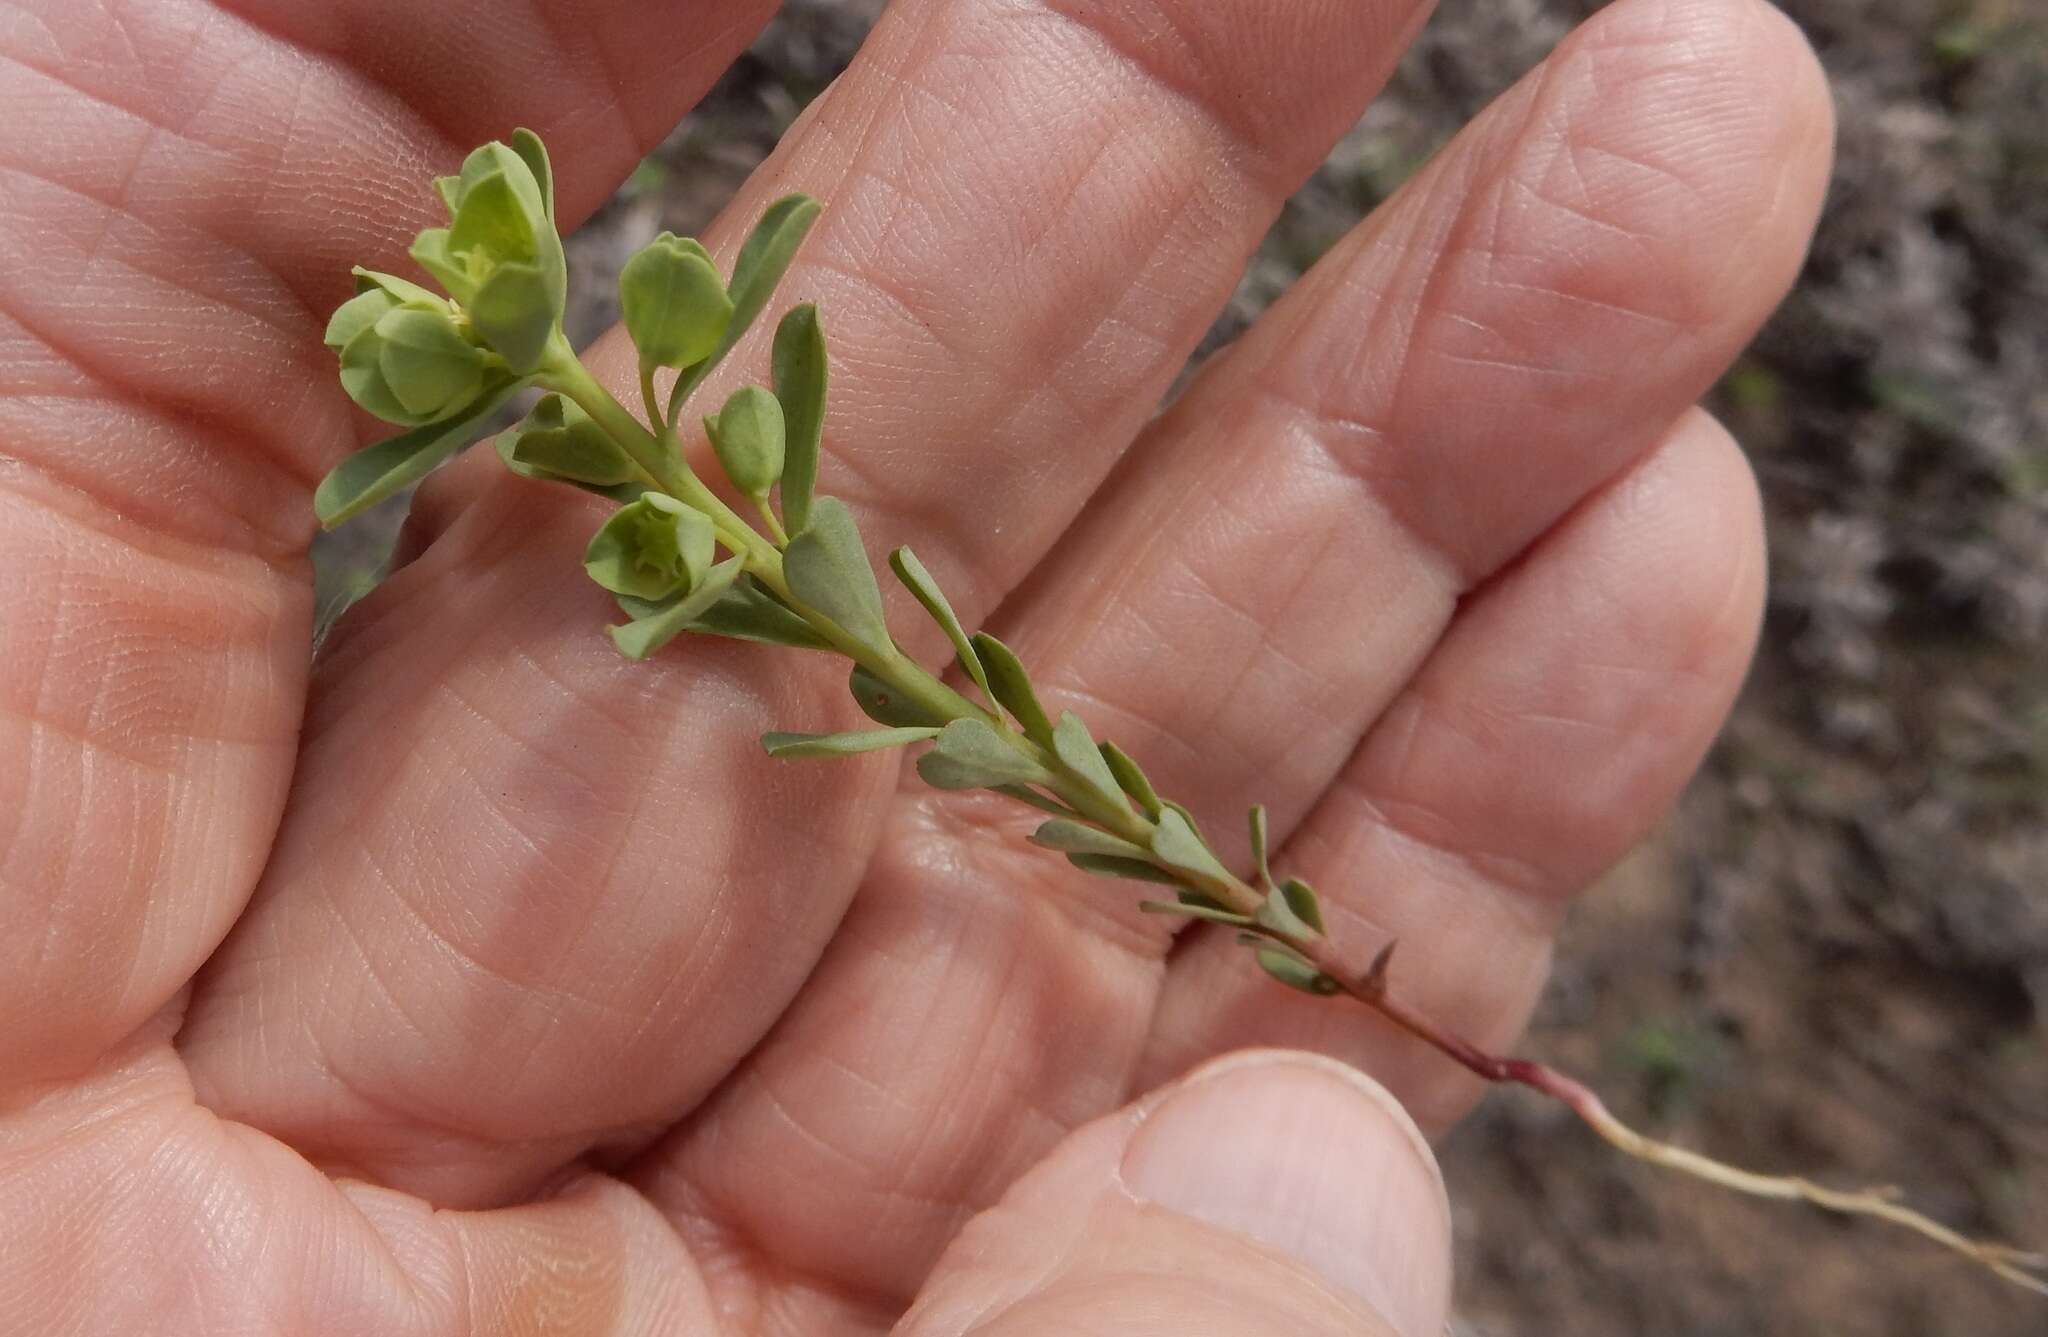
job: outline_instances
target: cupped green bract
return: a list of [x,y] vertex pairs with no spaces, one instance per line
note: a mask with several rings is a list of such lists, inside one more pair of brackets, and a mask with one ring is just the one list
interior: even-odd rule
[[782,406],[774,394],[756,384],[736,389],[720,412],[704,419],[715,452],[730,481],[743,493],[758,500],[764,499],[781,476],[784,463],[785,426]]
[[715,266],[699,241],[664,232],[634,255],[621,270],[619,285],[623,320],[645,367],[685,368],[704,361],[718,348],[733,315],[733,303]]
[[574,402],[558,394],[544,395],[513,430],[503,452],[510,467],[526,476],[609,487],[626,483],[635,476],[635,467],[626,452]]
[[663,494],[652,492],[618,510],[595,535],[586,550],[584,565],[594,582],[615,593],[649,601],[662,600],[693,588],[710,568],[715,552],[715,530],[709,518]]
[[566,262],[550,213],[552,184],[538,179],[533,163],[547,164],[544,154],[531,158],[495,141],[472,152],[458,176],[438,178],[435,185],[451,215],[450,227],[422,230],[414,244],[411,255],[469,310],[479,336],[519,374],[537,368],[560,321],[566,298]]
[[327,332],[330,345],[339,340],[341,384],[353,400],[370,413],[401,426],[420,426],[454,417],[507,378],[501,362],[468,339],[447,303],[429,296],[426,300],[400,302],[382,288],[373,288],[352,299],[336,312]]

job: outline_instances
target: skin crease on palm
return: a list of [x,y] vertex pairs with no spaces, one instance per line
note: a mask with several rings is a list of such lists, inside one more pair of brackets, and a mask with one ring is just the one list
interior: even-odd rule
[[[847,726],[842,671],[814,656],[698,640],[632,665],[599,632],[610,611],[575,559],[602,512],[585,499],[500,475],[480,450],[421,493],[402,570],[349,616],[308,672],[310,487],[343,453],[380,433],[343,398],[319,335],[356,262],[393,270],[434,209],[427,178],[522,123],[552,144],[565,229],[597,205],[771,17],[764,1],[10,0],[0,15],[0,628],[0,1333],[466,1333],[1439,1332],[1448,1256],[1434,1173],[1390,1113],[1361,1114],[1353,1144],[1414,1181],[1408,1300],[1361,1295],[1316,1258],[1145,1200],[1154,1090],[1242,1046],[1298,1046],[1363,1066],[1434,1134],[1476,1098],[1473,1083],[1347,1004],[1286,994],[1213,931],[1140,916],[1128,894],[1021,844],[1029,813],[923,789],[887,755],[833,764],[767,761],[760,731]],[[1407,0],[901,0],[705,239],[725,263],[767,200],[802,188],[827,210],[777,300],[819,302],[835,358],[822,485],[849,500],[875,549],[912,542],[962,611],[1017,646],[1048,696],[1120,742],[1218,831],[1268,803],[1284,867],[1321,888],[1339,942],[1403,941],[1395,985],[1418,1007],[1486,1045],[1511,1044],[1533,1001],[1564,906],[1666,810],[1727,710],[1755,637],[1764,560],[1753,481],[1729,437],[1693,407],[1795,277],[1828,170],[1830,105],[1801,36],[1758,0],[1623,0],[1595,16],[1337,248],[1161,417],[1154,411],[1284,199],[1363,109],[1426,14]],[[1246,1136],[1344,1085],[1306,1059],[1235,1067]],[[630,352],[609,338],[590,361],[627,386]],[[754,340],[705,402],[766,362]]]

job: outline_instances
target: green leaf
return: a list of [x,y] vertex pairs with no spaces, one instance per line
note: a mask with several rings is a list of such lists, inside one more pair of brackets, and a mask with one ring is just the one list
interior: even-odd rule
[[1157,821],[1163,809],[1162,803],[1142,769],[1114,743],[1106,741],[1100,744],[1100,752],[1119,786],[1130,798],[1137,802],[1148,818]]
[[[730,288],[734,306],[733,327],[743,333],[765,307],[822,209],[817,200],[796,193],[778,200],[770,205],[744,243],[735,263]],[[721,354],[732,346],[739,336],[734,333],[720,350]]]
[[1301,992],[1317,996],[1328,996],[1341,992],[1338,981],[1318,970],[1314,965],[1292,952],[1270,945],[1255,946],[1255,957],[1260,967],[1277,981]]
[[1018,785],[999,785],[992,787],[995,791],[1016,799],[1033,807],[1060,817],[1069,818],[1078,818],[1080,814],[1062,802],[1029,787]]
[[758,500],[764,499],[783,473],[785,454],[785,424],[783,408],[777,397],[759,385],[746,385],[733,392],[719,413],[705,418],[705,425],[716,455],[729,479],[740,492]]
[[379,369],[386,384],[410,414],[438,417],[452,406],[466,405],[482,389],[485,353],[464,339],[447,313],[400,307],[380,317],[373,328],[379,341]]
[[1324,920],[1316,893],[1304,880],[1290,877],[1281,884],[1279,892],[1294,915],[1318,935],[1326,932]]
[[992,703],[995,699],[985,671],[963,627],[937,583],[911,550],[906,546],[895,549],[888,559],[892,570],[948,636],[964,669]]
[[1018,658],[1007,646],[986,632],[977,632],[971,639],[971,643],[986,672],[991,694],[1016,720],[1027,736],[1050,750],[1054,747],[1052,724],[1037,699],[1027,673]]
[[414,483],[473,442],[480,435],[485,421],[525,382],[510,381],[482,395],[457,417],[424,426],[360,450],[341,462],[322,480],[314,495],[314,509],[324,527],[332,527]]
[[1194,881],[1228,881],[1231,875],[1197,834],[1183,814],[1169,806],[1161,814],[1152,837],[1152,852],[1163,863]]
[[1067,853],[1086,853],[1142,860],[1146,857],[1143,848],[1098,828],[1068,819],[1056,818],[1040,825],[1028,838],[1035,845]]
[[497,265],[471,298],[468,310],[479,336],[517,373],[528,374],[540,366],[562,312],[550,277],[538,263],[510,262]]
[[644,366],[683,368],[705,361],[719,348],[734,314],[734,305],[716,269],[699,243],[664,232],[634,255],[620,272],[619,287],[623,319]]
[[877,722],[894,727],[939,727],[948,723],[946,718],[932,714],[913,700],[906,698],[864,668],[856,666],[850,674],[849,689],[863,713]]
[[1055,778],[1007,742],[989,725],[978,719],[959,719],[946,724],[935,740],[934,748],[920,757],[917,764],[920,775],[935,788],[954,790],[1012,784],[1048,784]]
[[887,632],[879,590],[854,520],[844,505],[832,497],[818,498],[804,530],[791,540],[784,554],[784,575],[796,599],[822,614],[871,651],[885,655],[893,648]]
[[590,540],[583,562],[592,580],[610,592],[658,602],[698,587],[715,557],[716,530],[710,518],[662,493],[650,492],[615,512]]
[[1169,915],[1179,915],[1237,927],[1249,926],[1254,922],[1246,916],[1207,904],[1191,903],[1185,901],[1165,902],[1147,900],[1139,902],[1139,909],[1147,913]]
[[556,224],[553,175],[548,152],[543,142],[535,132],[522,127],[514,130],[509,146],[525,163],[535,179],[540,192],[545,215],[550,225]]
[[1184,885],[1177,877],[1146,860],[1090,853],[1074,853],[1067,856],[1070,863],[1087,872],[1156,884],[1178,887]]
[[1077,774],[1103,802],[1127,812],[1122,791],[1082,720],[1070,710],[1063,713],[1053,731],[1053,750],[1061,762]]
[[610,627],[609,633],[620,651],[632,660],[644,660],[690,627],[691,623],[722,597],[744,568],[744,557],[735,556],[709,570],[701,581],[662,610],[624,625]]
[[638,470],[618,443],[573,402],[556,393],[543,396],[516,427],[499,438],[499,453],[510,469],[524,477],[584,484],[602,492],[632,481]]
[[772,351],[772,380],[787,426],[787,457],[781,473],[781,503],[787,528],[794,532],[806,527],[816,480],[828,382],[828,362],[825,341],[814,304],[803,304],[791,309],[778,324]]
[[937,728],[893,728],[883,730],[826,734],[813,734],[789,732],[771,732],[761,737],[764,748],[771,757],[832,757],[850,755],[900,746],[937,737]]
[[1265,898],[1256,916],[1257,922],[1289,938],[1297,938],[1321,935],[1324,930],[1320,907],[1315,894],[1308,884],[1297,879],[1289,879],[1286,883]]
[[1263,805],[1253,805],[1248,814],[1250,843],[1259,883],[1263,888],[1272,889],[1272,881],[1268,864],[1268,833],[1267,812]]
[[831,645],[798,616],[748,578],[738,582],[699,617],[689,630],[735,639],[814,650],[831,650]]

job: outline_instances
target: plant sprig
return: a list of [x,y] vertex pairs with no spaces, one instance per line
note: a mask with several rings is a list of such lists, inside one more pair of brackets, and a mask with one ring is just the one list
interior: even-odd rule
[[[621,310],[637,351],[643,418],[625,407],[585,368],[561,330],[567,282],[549,158],[538,137],[525,130],[473,151],[456,175],[436,180],[450,226],[422,231],[411,252],[446,293],[367,269],[326,330],[346,390],[363,409],[409,430],[343,460],[315,491],[315,511],[329,527],[416,482],[480,438],[495,412],[523,389],[545,392],[519,424],[497,437],[498,455],[519,476],[572,485],[618,504],[587,545],[584,567],[629,619],[609,631],[622,654],[642,660],[688,633],[837,653],[852,662],[849,691],[879,729],[823,734],[772,732],[761,740],[772,757],[835,757],[921,745],[917,773],[939,790],[990,789],[1049,813],[1029,838],[1087,873],[1167,888],[1172,897],[1140,901],[1145,911],[1228,926],[1271,978],[1306,995],[1351,997],[1488,1082],[1519,1083],[1560,1100],[1620,1152],[1741,1192],[1888,1220],[1958,1252],[2013,1282],[2048,1295],[2048,1258],[1968,1238],[1899,1204],[1892,1190],[1835,1191],[1796,1177],[1757,1175],[1643,1136],[1620,1123],[1587,1086],[1538,1062],[1489,1055],[1403,1004],[1390,990],[1391,941],[1361,966],[1331,941],[1316,891],[1302,879],[1272,875],[1263,807],[1248,815],[1254,869],[1242,877],[1219,857],[1190,810],[1159,795],[1136,761],[1069,711],[1050,715],[1018,656],[987,631],[969,634],[930,572],[907,546],[890,553],[888,567],[949,640],[965,691],[913,660],[891,637],[876,574],[850,510],[815,491],[827,395],[827,349],[816,308],[800,304],[781,316],[772,342],[771,385],[744,384],[702,422],[720,470],[762,521],[757,529],[692,470],[679,433],[686,402],[761,316],[821,209],[797,194],[772,203],[744,243],[728,278],[700,242],[664,233],[630,259],[620,277]],[[674,374],[664,401],[657,380]]]

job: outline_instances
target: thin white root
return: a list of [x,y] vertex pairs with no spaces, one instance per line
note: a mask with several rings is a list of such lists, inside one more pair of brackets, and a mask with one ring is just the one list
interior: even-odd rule
[[1627,1155],[1738,1192],[1768,1199],[1802,1201],[1838,1214],[1879,1218],[1908,1229],[1967,1258],[2017,1286],[2048,1297],[2048,1254],[2020,1250],[2002,1244],[1972,1239],[1935,1220],[1901,1205],[1897,1188],[1880,1187],[1854,1191],[1834,1190],[1799,1177],[1765,1175],[1736,1168],[1689,1150],[1646,1137],[1621,1123],[1590,1092],[1580,1088],[1584,1098],[1570,1102],[1583,1120],[1606,1141]]

